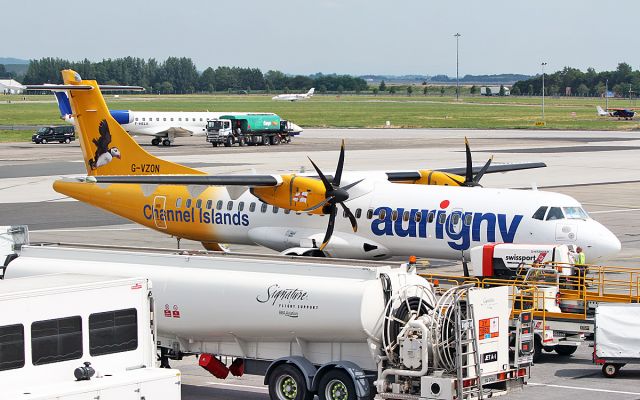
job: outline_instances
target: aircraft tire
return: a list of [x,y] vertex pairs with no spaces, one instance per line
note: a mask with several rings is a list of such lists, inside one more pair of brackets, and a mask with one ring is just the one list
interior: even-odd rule
[[160,139],[158,138],[154,138],[153,140],[152,138],[151,144],[155,146],[159,145],[160,141]]
[[168,139],[164,139],[162,142],[163,146],[167,146],[167,147],[171,145],[171,141]]

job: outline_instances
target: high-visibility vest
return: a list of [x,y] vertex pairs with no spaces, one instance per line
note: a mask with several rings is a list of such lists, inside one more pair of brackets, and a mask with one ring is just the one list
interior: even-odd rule
[[585,264],[586,262],[586,257],[584,253],[585,252],[579,252],[578,255],[577,259],[576,264]]

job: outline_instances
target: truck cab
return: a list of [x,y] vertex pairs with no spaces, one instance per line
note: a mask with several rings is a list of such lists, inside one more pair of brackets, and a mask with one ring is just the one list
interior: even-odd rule
[[231,121],[227,119],[216,119],[212,120],[208,120],[206,128],[207,133],[206,136],[206,141],[212,143],[212,147],[216,147],[220,144],[223,144],[228,147],[235,143],[237,138],[234,134],[232,127]]

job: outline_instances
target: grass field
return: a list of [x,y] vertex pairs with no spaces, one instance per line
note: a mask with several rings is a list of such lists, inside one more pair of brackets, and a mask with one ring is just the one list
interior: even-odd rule
[[[266,95],[170,95],[106,96],[109,107],[114,109],[181,111],[246,111],[273,112],[296,123],[304,128],[317,127],[384,127],[388,120],[393,127],[414,128],[542,129],[640,130],[640,123],[633,121],[619,121],[615,119],[597,117],[595,107],[603,103],[601,98],[545,98],[545,127],[535,126],[536,122],[541,121],[541,97],[498,97],[464,96],[457,103],[453,97],[431,95],[393,96],[384,94],[379,96],[361,95],[318,95],[310,100],[295,102],[275,102]],[[31,96],[5,96],[0,99],[0,125],[9,126],[59,124],[58,110],[52,95]],[[16,133],[12,131],[0,131],[0,141],[15,140],[30,140],[30,132]],[[626,107],[635,106],[627,100],[613,100],[609,102],[610,107]]]

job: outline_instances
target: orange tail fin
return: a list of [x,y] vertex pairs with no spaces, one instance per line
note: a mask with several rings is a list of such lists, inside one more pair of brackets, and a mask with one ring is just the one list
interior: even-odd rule
[[[69,98],[73,114],[75,127],[78,132],[85,163],[88,175],[146,175],[169,174],[203,174],[203,172],[185,166],[160,159],[146,152],[120,125],[111,115],[96,81],[90,80],[82,80],[78,73],[72,70],[63,70],[62,74],[65,85],[74,85],[83,86],[82,90],[69,89]],[[91,90],[86,90],[86,86],[91,86]]]

